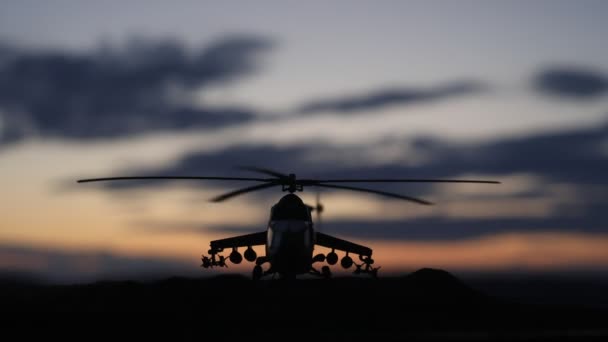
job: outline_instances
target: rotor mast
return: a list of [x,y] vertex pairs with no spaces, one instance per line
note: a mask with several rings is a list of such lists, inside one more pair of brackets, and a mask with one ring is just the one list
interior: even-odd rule
[[288,191],[289,193],[293,193],[297,191],[303,191],[303,184],[297,182],[296,176],[294,173],[290,173],[287,177],[286,182],[282,184],[282,191]]

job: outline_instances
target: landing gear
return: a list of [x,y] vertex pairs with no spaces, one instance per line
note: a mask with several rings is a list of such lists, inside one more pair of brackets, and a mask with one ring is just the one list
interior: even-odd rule
[[282,281],[291,282],[296,280],[296,274],[294,273],[280,273],[279,275],[279,279]]
[[268,258],[265,256],[260,256],[255,260],[255,264],[256,264],[253,269],[252,275],[252,279],[255,281],[259,280],[263,277],[271,273],[271,269],[264,271],[262,267],[263,264],[269,262]]
[[252,279],[255,281],[259,280],[264,274],[262,267],[260,265],[256,265],[253,269],[252,275]]
[[330,269],[329,266],[323,266],[321,269],[321,276],[326,279],[327,279],[331,278],[332,274]]
[[329,266],[326,265],[321,268],[321,271],[320,271],[313,267],[311,267],[309,274],[310,274],[321,277],[327,279],[331,278],[332,275],[331,270]]

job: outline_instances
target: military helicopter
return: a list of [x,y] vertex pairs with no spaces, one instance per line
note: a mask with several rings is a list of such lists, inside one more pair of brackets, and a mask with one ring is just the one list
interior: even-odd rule
[[[423,205],[433,205],[430,201],[390,192],[341,184],[342,183],[476,183],[499,184],[499,181],[447,179],[298,179],[294,173],[286,174],[265,168],[251,167],[240,168],[271,177],[267,178],[205,176],[142,176],[95,178],[78,180],[79,183],[107,181],[142,180],[203,180],[256,182],[260,184],[238,189],[212,198],[211,202],[219,202],[254,191],[280,186],[283,192],[288,192],[271,209],[267,229],[260,232],[211,241],[208,254],[201,257],[203,268],[227,267],[227,261],[238,265],[244,259],[255,263],[252,276],[256,281],[264,276],[278,274],[282,278],[293,278],[301,274],[312,274],[328,278],[332,275],[328,265],[323,266],[319,272],[312,264],[326,262],[330,265],[335,265],[339,258],[335,250],[346,252],[340,261],[342,267],[348,269],[355,265],[355,274],[369,274],[376,278],[379,267],[374,267],[371,248],[332,236],[315,230],[311,212],[316,211],[318,225],[323,207],[317,197],[316,206],[307,205],[295,193],[307,187],[327,188],[363,192],[407,201]],[[326,255],[321,253],[314,255],[314,246],[321,246],[332,250]],[[258,256],[252,247],[265,245],[265,256]],[[228,257],[219,254],[226,249],[232,249]],[[238,249],[242,247],[246,249],[242,256]],[[355,262],[351,256],[356,254],[359,263]],[[267,270],[262,269],[264,264],[270,265]]]

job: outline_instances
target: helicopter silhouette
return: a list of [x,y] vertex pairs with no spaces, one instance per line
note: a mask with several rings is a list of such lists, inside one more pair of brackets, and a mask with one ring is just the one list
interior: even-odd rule
[[[238,189],[212,198],[211,202],[221,202],[240,195],[281,185],[281,190],[288,193],[271,207],[267,229],[260,232],[211,241],[208,255],[201,256],[202,268],[227,267],[227,261],[239,265],[244,259],[255,264],[252,274],[253,279],[257,280],[267,275],[279,274],[281,278],[293,278],[301,274],[313,274],[327,278],[331,277],[331,269],[326,265],[319,270],[312,265],[325,262],[330,265],[335,265],[339,258],[335,250],[346,252],[340,261],[342,267],[348,269],[355,265],[355,274],[369,274],[376,278],[380,267],[373,267],[374,261],[371,248],[316,231],[313,222],[311,212],[316,210],[318,226],[323,208],[320,202],[318,192],[315,206],[306,205],[295,193],[307,187],[318,187],[371,193],[424,205],[433,205],[429,201],[395,193],[340,184],[341,183],[474,183],[497,184],[501,182],[486,180],[435,179],[298,179],[294,173],[286,174],[265,168],[251,167],[241,167],[241,169],[263,174],[272,178],[227,177],[211,176],[141,176],[94,178],[77,180],[78,183],[106,181],[141,180],[204,180],[257,182],[261,184]],[[314,255],[314,246],[321,246],[332,250],[326,255],[321,253]],[[265,256],[258,256],[252,246],[265,246]],[[226,249],[232,249],[228,257],[219,254]],[[247,249],[241,254],[237,249],[242,247]],[[351,256],[356,255],[360,263],[355,262]],[[263,271],[264,264],[269,264],[268,270]]]

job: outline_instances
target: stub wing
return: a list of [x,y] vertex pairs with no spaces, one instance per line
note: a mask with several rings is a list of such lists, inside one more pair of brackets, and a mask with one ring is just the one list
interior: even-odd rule
[[371,257],[372,253],[372,249],[358,244],[331,236],[320,232],[316,232],[316,240],[315,244],[318,245],[329,248],[343,251],[351,253],[358,254],[365,257]]
[[266,241],[267,231],[262,232],[238,236],[217,240],[211,241],[210,245],[212,250],[220,251],[226,248],[244,247],[260,245],[265,245]]

